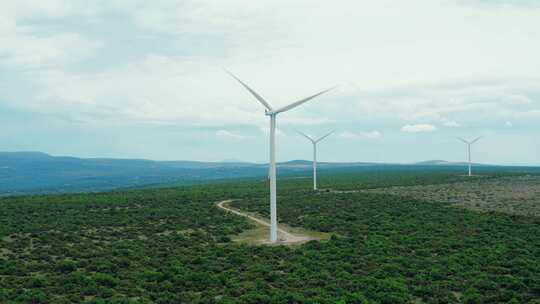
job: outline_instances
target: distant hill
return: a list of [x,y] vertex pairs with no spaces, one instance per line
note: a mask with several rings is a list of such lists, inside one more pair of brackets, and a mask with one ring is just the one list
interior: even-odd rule
[[200,169],[221,168],[225,168],[246,167],[253,167],[258,165],[256,164],[244,162],[210,162],[188,161],[162,161],[158,163],[174,168],[189,169]]
[[262,176],[268,171],[264,167],[251,165],[244,166],[232,163],[213,163],[184,161],[172,162],[165,162],[137,159],[122,159],[59,157],[37,152],[0,152],[0,195],[11,195],[24,193],[98,191],[155,185],[186,184],[223,179]]
[[[144,187],[158,185],[168,185],[189,184],[221,180],[243,178],[266,177],[268,173],[268,165],[264,164],[244,162],[237,160],[221,162],[175,161],[156,161],[140,159],[82,158],[58,156],[53,156],[39,152],[0,152],[0,196],[34,193],[55,193],[101,191],[125,188]],[[356,162],[343,163],[319,162],[320,171],[358,171],[403,170],[438,170],[443,167],[447,168],[463,166],[465,163],[452,163],[441,160],[432,160],[409,165]],[[287,175],[309,177],[313,162],[304,160],[293,160],[285,162],[278,163],[279,174],[283,176]]]
[[[466,162],[451,162],[443,160],[429,160],[425,161],[414,163],[414,165],[427,166],[466,166],[469,164]],[[494,165],[483,164],[477,163],[473,163],[474,166],[496,166]]]
[[426,160],[428,161],[424,161],[415,163],[417,165],[447,165],[451,164],[450,162],[443,160]]
[[[379,166],[380,164],[371,163],[353,162],[320,162],[320,160],[317,164],[318,168],[323,169],[328,169],[347,168],[367,166]],[[313,165],[313,161],[303,160],[293,160],[291,161],[281,162],[277,163],[277,167],[281,169],[289,170],[298,169],[310,169]],[[264,166],[268,166],[265,163]]]

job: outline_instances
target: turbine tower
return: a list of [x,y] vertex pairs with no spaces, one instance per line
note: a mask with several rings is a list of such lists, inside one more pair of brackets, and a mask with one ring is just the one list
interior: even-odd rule
[[317,189],[317,144],[326,138],[334,132],[335,131],[332,131],[321,137],[317,139],[314,139],[306,134],[299,131],[297,132],[306,138],[312,143],[313,147],[313,190],[316,191]]
[[270,242],[275,243],[277,240],[277,204],[276,181],[276,161],[275,150],[276,118],[278,114],[285,112],[301,105],[312,99],[321,95],[333,89],[333,88],[328,89],[285,106],[274,110],[267,101],[256,92],[229,71],[225,70],[229,75],[235,79],[260,102],[265,108],[265,113],[270,119],[270,157],[269,166],[270,188]]
[[478,141],[482,137],[477,137],[477,138],[471,141],[468,141],[462,138],[457,137],[459,138],[458,139],[466,144],[467,144],[468,156],[468,176],[472,176],[472,172],[471,170],[472,166],[471,155],[471,145]]

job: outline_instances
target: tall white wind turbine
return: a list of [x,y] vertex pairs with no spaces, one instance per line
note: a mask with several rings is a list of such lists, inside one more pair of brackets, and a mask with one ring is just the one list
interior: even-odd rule
[[321,137],[317,139],[314,139],[306,134],[299,131],[297,132],[306,138],[312,143],[313,147],[313,190],[316,191],[317,189],[317,144],[326,138],[334,132],[335,131],[332,131]]
[[272,243],[277,241],[277,204],[276,181],[276,163],[275,150],[276,118],[279,113],[285,112],[301,105],[308,101],[333,89],[333,88],[328,89],[285,106],[275,110],[271,107],[269,103],[256,92],[229,71],[225,70],[227,73],[235,79],[259,101],[265,108],[265,113],[270,119],[270,156],[269,167],[270,189],[270,241]]
[[460,138],[458,137],[459,140],[463,142],[467,145],[468,157],[468,176],[472,176],[472,172],[471,170],[472,166],[471,153],[471,145],[478,141],[478,140],[482,138],[483,137],[478,137],[475,139],[471,141],[468,141],[462,138]]

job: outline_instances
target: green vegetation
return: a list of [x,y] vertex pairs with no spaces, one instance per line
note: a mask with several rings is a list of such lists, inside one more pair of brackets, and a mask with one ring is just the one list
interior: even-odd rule
[[[382,193],[337,193],[308,191],[310,180],[290,179],[280,184],[279,219],[290,226],[326,232],[333,236],[327,241],[313,241],[297,246],[251,246],[231,241],[256,226],[245,218],[227,213],[215,207],[214,202],[226,199],[237,199],[230,206],[267,216],[268,208],[265,184],[257,181],[112,193],[3,198],[0,203],[0,303],[533,303],[540,299],[540,218],[492,212],[482,213],[451,207],[450,203]],[[348,173],[327,176],[321,180],[321,187],[337,189],[365,189],[415,185],[467,183],[467,179],[448,173],[388,172],[378,174]],[[491,176],[484,180],[494,181],[508,179]],[[540,203],[540,196],[528,198]]]

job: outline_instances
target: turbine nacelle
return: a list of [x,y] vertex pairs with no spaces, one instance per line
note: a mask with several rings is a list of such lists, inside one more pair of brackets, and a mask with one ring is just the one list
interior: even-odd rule
[[225,69],[223,70],[235,79],[248,91],[265,107],[265,115],[270,116],[274,116],[280,113],[288,111],[301,105],[312,99],[330,91],[336,88],[338,86],[335,86],[317,93],[308,97],[302,99],[280,108],[275,111],[268,102],[260,95],[245,83],[229,71]]
[[478,137],[475,139],[471,141],[468,141],[460,137],[457,137],[457,139],[463,142],[468,145],[472,145],[473,144],[482,138],[482,136]]
[[308,135],[302,132],[298,131],[296,132],[298,133],[310,141],[314,144],[316,144],[321,141],[323,140],[335,132],[335,130],[332,130],[332,131],[324,135],[317,139],[315,139]]

